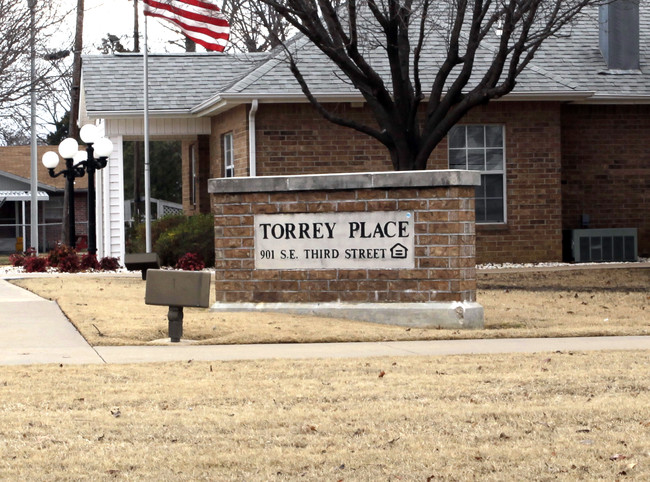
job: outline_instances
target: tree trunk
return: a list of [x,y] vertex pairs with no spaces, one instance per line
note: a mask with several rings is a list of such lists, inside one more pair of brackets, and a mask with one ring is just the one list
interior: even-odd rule
[[390,155],[394,171],[404,171],[425,169],[426,165],[423,167],[417,165],[417,160],[421,145],[421,138],[415,125],[406,126],[409,122],[409,115],[401,115],[386,110],[380,117],[383,122],[384,131],[388,133],[390,141],[383,144],[388,148]]
[[82,60],[81,56],[83,47],[83,31],[84,9],[84,0],[77,0],[77,8],[76,29],[74,45],[73,71],[72,76],[72,81],[71,104],[69,122],[69,137],[78,138],[79,129],[78,124],[78,116],[80,97],[80,92],[81,72]]
[[404,171],[424,169],[427,167],[420,167],[416,165],[417,150],[415,149],[406,142],[399,142],[397,146],[389,149],[394,170],[399,171]]
[[[78,138],[79,133],[78,116],[80,97],[81,67],[82,62],[81,55],[83,47],[83,30],[84,8],[84,0],[77,0],[77,9],[76,28],[74,46],[73,71],[72,76],[71,101],[69,120],[69,137]],[[67,182],[64,192],[63,216],[62,223],[62,243],[66,245],[71,245],[74,241],[69,238],[69,218],[70,214],[68,208],[70,196],[72,195]]]
[[134,22],[133,41],[134,43],[133,52],[138,53],[140,52],[139,31],[139,19],[138,4],[138,0],[134,0]]

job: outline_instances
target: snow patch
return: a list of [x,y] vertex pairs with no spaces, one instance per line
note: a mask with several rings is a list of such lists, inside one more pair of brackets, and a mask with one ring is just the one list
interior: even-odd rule
[[591,266],[624,265],[628,265],[632,266],[637,264],[650,262],[650,258],[639,258],[637,262],[610,262],[588,263],[569,263],[557,262],[535,263],[500,263],[502,264],[490,263],[480,264],[476,266],[476,269],[481,270],[514,269],[517,268],[534,268],[557,267],[576,266],[574,267]]

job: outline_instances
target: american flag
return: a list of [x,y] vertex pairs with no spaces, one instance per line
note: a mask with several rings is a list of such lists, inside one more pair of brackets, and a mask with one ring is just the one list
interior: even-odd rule
[[229,38],[230,27],[228,21],[217,6],[206,1],[198,0],[144,0],[145,6],[144,12],[146,16],[158,17],[172,22],[178,26],[187,37],[211,51],[223,51]]

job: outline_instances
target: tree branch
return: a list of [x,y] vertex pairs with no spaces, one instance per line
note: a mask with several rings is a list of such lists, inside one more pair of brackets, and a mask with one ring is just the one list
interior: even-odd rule
[[292,55],[288,52],[290,67],[291,71],[301,87],[303,92],[313,107],[325,118],[329,121],[338,125],[354,129],[370,136],[376,139],[385,145],[390,143],[390,139],[385,133],[362,124],[336,116],[325,108],[314,96],[305,80]]

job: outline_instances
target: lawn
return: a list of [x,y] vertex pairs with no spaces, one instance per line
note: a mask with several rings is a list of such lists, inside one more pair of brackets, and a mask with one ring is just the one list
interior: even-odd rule
[[[200,362],[89,366],[46,365],[0,367],[0,478],[6,480],[329,480],[333,481],[534,480],[650,480],[650,352],[567,352],[436,357]],[[486,329],[477,331],[416,330],[365,323],[272,315],[247,316],[186,309],[186,334],[203,342],[298,341],[441,338],[594,334],[648,334],[649,269],[636,269],[511,273],[480,272],[479,301],[486,307]],[[143,306],[144,282],[132,277],[69,276],[16,282],[57,301],[91,343],[144,343],[166,335],[165,308]]]
[[[625,335],[650,335],[650,268],[605,269],[509,272],[481,271],[478,277],[478,300],[485,308],[485,330],[437,330],[408,328],[342,320],[278,314],[216,313],[203,309],[185,309],[184,338],[204,344],[224,344],[412,340],[474,338]],[[69,318],[92,345],[134,345],[151,343],[167,337],[167,308],[144,305],[145,282],[135,277],[61,275],[56,278],[21,279],[13,282],[44,297],[56,300]]]
[[322,480],[326,481],[529,480],[650,480],[650,352],[559,353],[520,355],[386,358],[339,360],[183,363],[145,365],[1,367],[0,373],[0,478],[7,480]]

